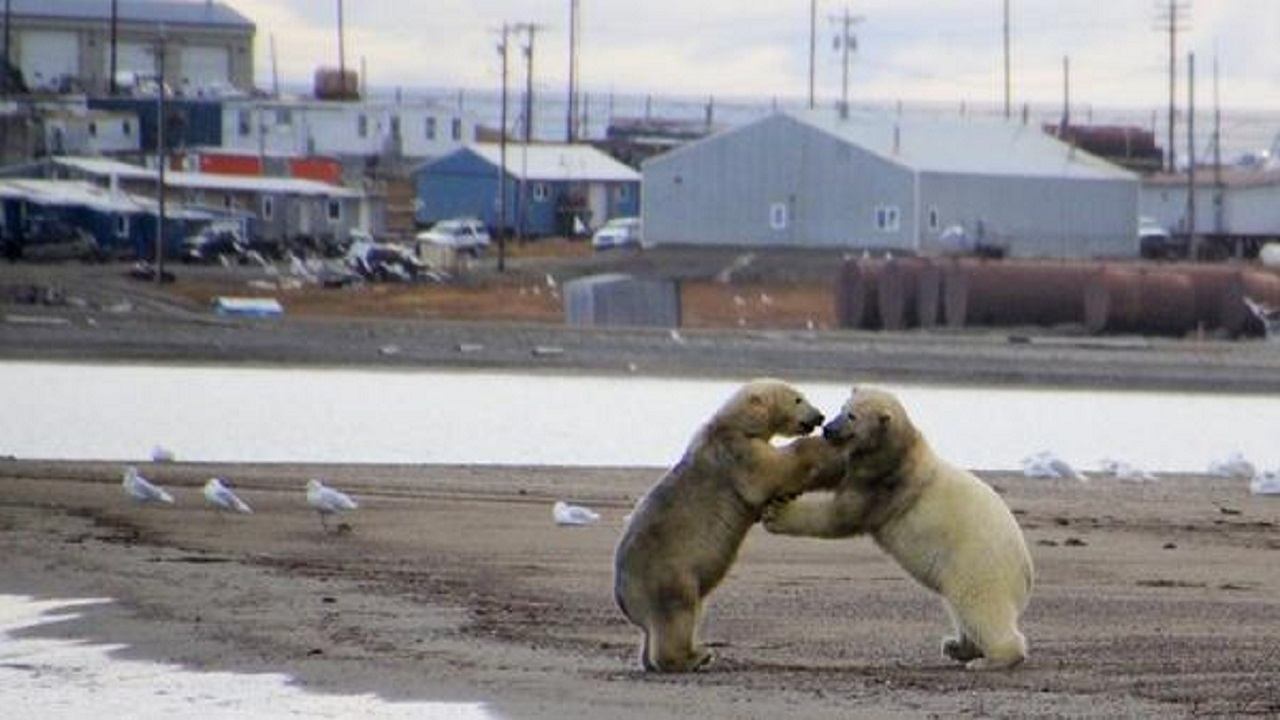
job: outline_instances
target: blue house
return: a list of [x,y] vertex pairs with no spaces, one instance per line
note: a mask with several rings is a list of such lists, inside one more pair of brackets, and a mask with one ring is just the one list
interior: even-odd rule
[[[417,193],[416,220],[422,225],[457,216],[477,217],[492,228],[532,235],[571,235],[598,227],[611,218],[639,215],[640,173],[588,145],[507,143],[504,166],[499,144],[478,142],[421,165],[413,173]],[[506,197],[506,223],[502,224],[498,190],[498,178],[500,165]]]

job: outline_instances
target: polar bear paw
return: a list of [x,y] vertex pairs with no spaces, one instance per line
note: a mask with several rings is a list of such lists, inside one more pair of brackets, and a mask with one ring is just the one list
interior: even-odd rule
[[967,638],[961,637],[945,637],[941,645],[942,656],[965,664],[983,657],[982,651],[974,643]]

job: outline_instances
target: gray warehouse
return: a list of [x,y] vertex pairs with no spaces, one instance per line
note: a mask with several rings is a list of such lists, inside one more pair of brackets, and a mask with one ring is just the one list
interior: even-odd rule
[[836,247],[926,253],[944,248],[943,230],[961,228],[967,238],[1003,248],[1009,256],[1068,258],[1137,256],[1138,176],[1075,149],[1026,124],[978,119],[907,119],[886,115],[854,114],[844,120],[832,111],[782,112],[690,144],[650,160],[643,165],[642,212],[646,244]]

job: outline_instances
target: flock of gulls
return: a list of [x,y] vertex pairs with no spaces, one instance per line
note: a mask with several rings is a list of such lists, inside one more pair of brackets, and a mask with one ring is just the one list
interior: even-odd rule
[[[1225,457],[1211,462],[1206,471],[1210,476],[1250,481],[1250,491],[1257,495],[1280,495],[1280,470],[1260,470],[1240,452],[1233,452]],[[1025,477],[1043,479],[1064,479],[1087,481],[1088,476],[1065,460],[1049,451],[1040,451],[1024,458],[1020,464]],[[1155,474],[1133,464],[1121,460],[1105,459],[1100,462],[1098,475],[1133,482],[1155,482],[1158,478]]]
[[[358,503],[346,494],[323,484],[320,480],[312,479],[306,483],[305,496],[307,504],[317,512],[324,530],[329,531],[328,516],[358,509]],[[138,504],[175,504],[175,499],[170,493],[148,480],[139,473],[136,467],[131,466],[126,468],[123,476],[122,487],[126,496]],[[234,493],[226,481],[216,477],[208,480],[203,487],[203,496],[207,504],[220,514],[254,514],[251,506]]]

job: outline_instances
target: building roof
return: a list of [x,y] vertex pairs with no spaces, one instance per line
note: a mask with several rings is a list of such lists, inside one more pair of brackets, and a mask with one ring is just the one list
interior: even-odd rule
[[[86,207],[100,212],[122,214],[157,214],[157,204],[154,200],[125,192],[108,190],[86,181],[34,179],[0,179],[0,198],[18,198],[41,206]],[[177,206],[166,207],[166,218],[196,219],[212,219],[212,214]]]
[[784,112],[786,117],[857,146],[886,160],[923,173],[963,174],[1113,180],[1121,179],[1136,180],[1136,175],[1047,135],[1038,127],[1017,122],[974,118],[905,118],[883,113],[852,113],[847,120],[830,110]]
[[[191,189],[230,192],[250,192],[285,195],[319,196],[333,198],[357,198],[363,196],[362,192],[318,181],[305,179],[255,176],[244,176],[170,171],[165,174],[165,186]],[[106,178],[114,176],[121,180],[157,181],[158,172],[153,169],[108,159],[91,157],[55,157],[53,163],[76,170],[90,176]]]
[[[1221,179],[1224,187],[1235,188],[1263,187],[1280,185],[1280,166],[1246,167],[1226,166],[1221,169]],[[1186,187],[1189,181],[1186,173],[1157,173],[1143,178],[1144,187],[1177,189]],[[1195,179],[1197,187],[1214,187],[1217,181],[1212,167],[1199,167]]]
[[[638,182],[641,176],[638,172],[590,145],[580,144],[570,144],[537,143],[526,145],[519,143],[507,143],[505,167],[508,174],[517,179],[531,180],[562,181]],[[500,164],[501,152],[498,143],[475,143],[466,148],[496,167]]]
[[[121,22],[152,24],[223,26],[253,30],[255,26],[253,22],[226,4],[218,2],[167,0],[118,0],[118,17]],[[111,15],[111,3],[100,0],[11,0],[11,13],[16,17],[57,19],[62,20],[85,20],[109,22]]]

